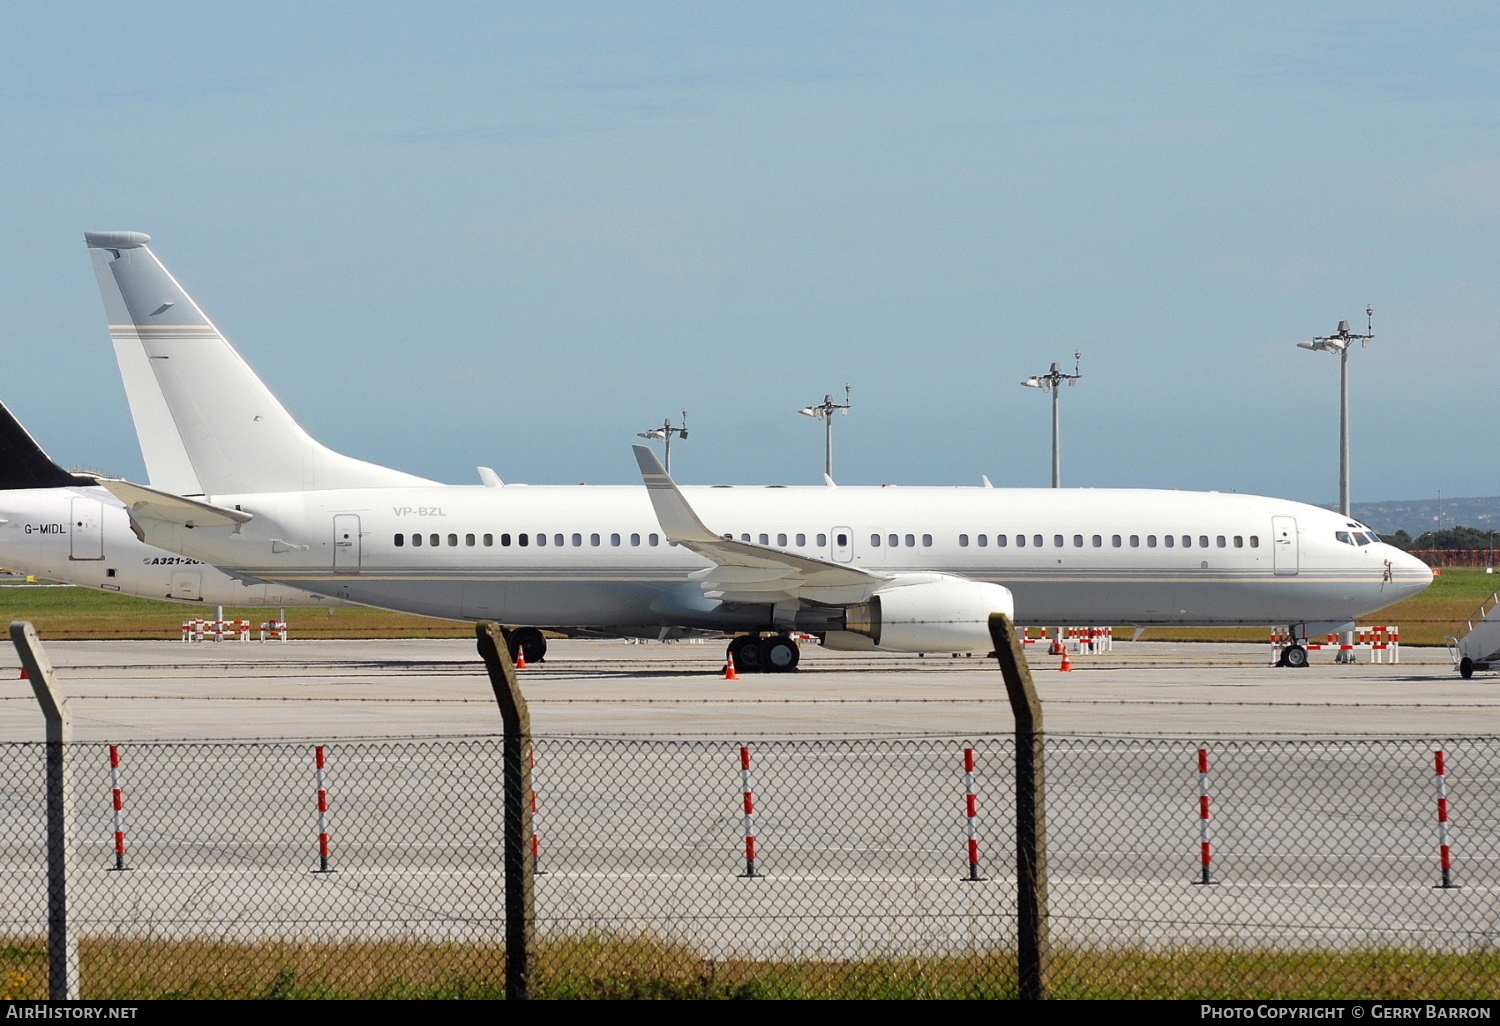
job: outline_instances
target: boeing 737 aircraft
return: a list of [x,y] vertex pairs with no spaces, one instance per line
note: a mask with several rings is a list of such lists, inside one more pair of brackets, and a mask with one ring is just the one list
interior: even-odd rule
[[[512,644],[539,655],[542,627],[564,625],[624,634],[691,628],[738,633],[728,648],[742,669],[789,670],[799,662],[792,631],[815,632],[832,648],[935,652],[989,650],[988,616],[1001,611],[1030,624],[1288,625],[1299,637],[1351,627],[1353,619],[1416,593],[1431,584],[1431,570],[1355,521],[1310,505],[1251,495],[1137,490],[856,487],[677,487],[648,449],[635,449],[646,487],[504,486],[491,473],[483,486],[444,485],[332,452],[305,433],[153,254],[141,232],[87,233],[117,351],[150,396],[132,406],[144,446],[177,455],[179,488],[100,481],[124,503],[138,538],[157,547],[260,580],[408,613],[512,624]],[[1290,665],[1306,664],[1305,648],[1287,648]]]
[[90,476],[68,473],[51,460],[4,405],[0,403],[0,566],[50,580],[148,598],[220,606],[336,606],[341,603],[291,588],[255,580],[243,581],[199,560],[147,546],[133,534],[124,505]]

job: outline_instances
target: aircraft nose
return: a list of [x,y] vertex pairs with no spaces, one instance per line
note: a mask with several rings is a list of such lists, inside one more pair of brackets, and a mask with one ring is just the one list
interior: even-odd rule
[[1401,550],[1391,547],[1391,552],[1386,558],[1390,560],[1393,580],[1407,595],[1415,595],[1431,585],[1434,578],[1432,568],[1420,559]]

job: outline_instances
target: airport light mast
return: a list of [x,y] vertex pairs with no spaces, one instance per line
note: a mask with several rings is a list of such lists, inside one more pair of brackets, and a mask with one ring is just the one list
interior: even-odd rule
[[846,402],[842,404],[833,403],[831,395],[825,395],[824,401],[820,404],[803,408],[797,411],[801,415],[823,419],[825,423],[825,479],[829,484],[833,483],[832,469],[833,465],[832,419],[834,412],[841,411],[846,417],[851,406],[851,387],[846,383]]
[[674,426],[670,418],[665,419],[662,427],[642,432],[638,432],[636,436],[650,440],[664,440],[664,468],[669,476],[671,472],[671,459],[670,454],[671,442],[674,435],[685,440],[689,436],[686,424],[688,416],[688,411],[682,410],[682,426]]
[[1363,348],[1369,348],[1373,335],[1373,308],[1367,306],[1367,334],[1351,334],[1349,321],[1340,321],[1335,334],[1297,343],[1299,348],[1317,352],[1337,352],[1340,357],[1340,463],[1339,510],[1345,517],[1351,517],[1349,418],[1348,359],[1351,343],[1359,339]]
[[[1348,359],[1351,344],[1356,340],[1361,341],[1363,348],[1368,348],[1373,338],[1373,307],[1367,306],[1367,333],[1363,335],[1351,333],[1349,322],[1341,319],[1334,334],[1297,343],[1297,347],[1316,352],[1337,352],[1340,358],[1340,413],[1339,510],[1347,519],[1352,517],[1350,474]],[[1352,632],[1344,632],[1336,661],[1340,663],[1354,663],[1355,659],[1352,649],[1344,647],[1353,643]]]
[[1061,371],[1059,364],[1054,362],[1047,373],[1031,377],[1020,383],[1024,387],[1050,390],[1052,399],[1052,478],[1051,487],[1060,488],[1060,434],[1059,389],[1065,380],[1070,388],[1080,379],[1079,366],[1081,352],[1075,351],[1075,371],[1072,375]]

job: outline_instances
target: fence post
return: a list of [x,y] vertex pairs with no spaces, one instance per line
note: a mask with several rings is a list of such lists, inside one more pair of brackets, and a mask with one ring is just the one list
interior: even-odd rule
[[529,714],[509,652],[499,624],[483,621],[475,626],[479,653],[485,664],[502,716],[504,731],[502,744],[506,937],[506,995],[509,1000],[530,999],[535,935],[534,863],[530,855],[533,834],[530,759],[531,737]]
[[50,1000],[80,1000],[80,984],[77,939],[70,923],[68,897],[74,866],[72,796],[72,728],[70,707],[31,622],[17,621],[10,624],[10,633],[46,721],[46,778],[47,798],[49,994]]
[[1050,988],[1045,810],[1044,735],[1042,708],[1027,667],[1023,648],[1008,617],[997,612],[989,617],[989,629],[1016,722],[1016,819],[1017,841],[1018,978],[1019,997],[1030,1001],[1049,998]]

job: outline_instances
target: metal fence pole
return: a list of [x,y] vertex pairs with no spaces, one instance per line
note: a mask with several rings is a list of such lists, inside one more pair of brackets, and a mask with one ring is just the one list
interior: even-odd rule
[[31,622],[11,622],[10,633],[46,721],[46,751],[49,983],[49,999],[79,1001],[80,985],[77,938],[70,922],[68,898],[74,870],[72,787],[72,726],[69,705]]
[[1003,614],[991,614],[989,628],[1015,718],[1016,730],[1016,819],[1017,841],[1018,975],[1019,997],[1030,1000],[1047,999],[1050,993],[1045,804],[1044,741],[1042,708],[1029,673],[1022,645],[1009,618]]
[[511,1001],[531,998],[535,920],[534,887],[535,868],[531,845],[533,830],[531,800],[532,789],[530,766],[531,732],[529,714],[501,627],[491,621],[476,624],[479,654],[484,661],[501,711],[504,731],[502,750],[503,781],[505,905],[506,915],[506,995]]

